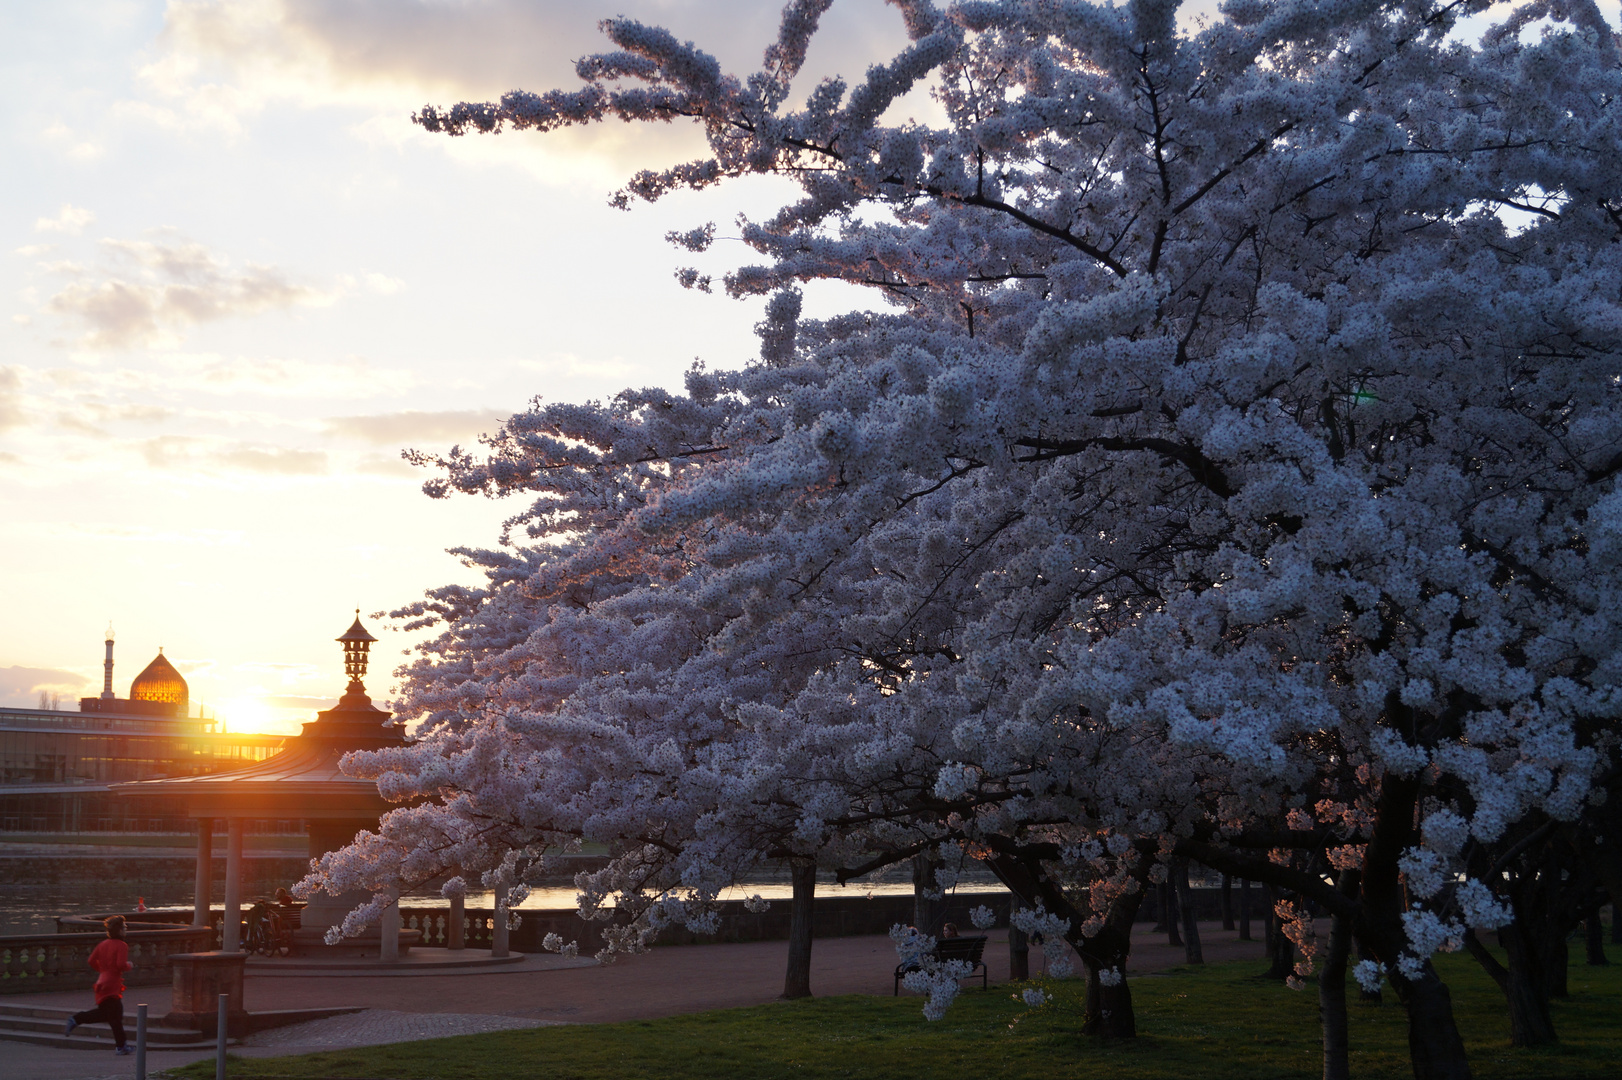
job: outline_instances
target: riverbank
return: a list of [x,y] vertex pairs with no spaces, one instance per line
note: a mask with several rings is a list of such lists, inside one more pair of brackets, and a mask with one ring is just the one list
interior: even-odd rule
[[[153,833],[64,833],[0,833],[0,935],[54,932],[56,915],[133,909],[140,897],[148,907],[191,906],[195,886],[196,842],[193,835]],[[296,835],[250,835],[245,842],[245,889],[249,895],[269,892],[298,880],[307,870],[307,839]],[[223,897],[225,864],[223,836],[215,843],[215,897]]]

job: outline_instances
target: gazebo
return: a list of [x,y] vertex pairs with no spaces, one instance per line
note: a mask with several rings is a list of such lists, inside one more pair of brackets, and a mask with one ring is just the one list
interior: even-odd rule
[[[349,684],[335,707],[318,713],[276,756],[231,772],[147,780],[113,786],[124,796],[178,796],[199,826],[193,924],[207,925],[212,894],[213,834],[223,821],[227,842],[222,949],[230,953],[241,947],[242,857],[245,822],[268,818],[304,819],[308,827],[308,852],[312,859],[348,844],[359,831],[376,828],[380,816],[389,808],[373,781],[346,776],[337,763],[347,752],[403,745],[406,740],[400,725],[391,722],[391,714],[374,706],[363,685],[369,647],[376,639],[362,626],[357,609],[355,623],[338,640],[343,646]],[[361,892],[335,897],[319,893],[305,908],[295,940],[301,950],[320,950],[324,931],[370,895]],[[393,959],[399,956],[400,918],[397,904],[385,913],[375,938],[369,933],[360,940],[375,942],[380,958]]]

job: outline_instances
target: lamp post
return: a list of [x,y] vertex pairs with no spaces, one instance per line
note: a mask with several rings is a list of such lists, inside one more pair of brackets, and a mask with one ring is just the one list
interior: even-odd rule
[[363,690],[362,680],[367,671],[369,647],[377,639],[366,631],[359,620],[359,611],[357,607],[355,621],[345,634],[335,639],[343,645],[345,664],[345,672],[350,678],[349,690]]

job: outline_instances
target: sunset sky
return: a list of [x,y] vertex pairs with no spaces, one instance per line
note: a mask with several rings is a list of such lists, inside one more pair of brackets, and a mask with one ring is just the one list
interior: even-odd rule
[[[577,84],[571,60],[604,47],[595,21],[619,13],[659,23],[715,52],[729,71],[748,74],[775,33],[778,0],[55,0],[0,5],[1,228],[0,420],[0,704],[34,706],[42,689],[71,700],[99,691],[103,628],[117,630],[117,693],[163,646],[200,700],[238,729],[291,730],[342,691],[340,635],[358,607],[369,616],[467,574],[444,549],[493,542],[504,506],[476,500],[429,501],[399,451],[464,444],[537,395],[551,401],[601,398],[626,385],[677,385],[694,357],[725,368],[749,361],[761,305],[681,290],[671,273],[692,262],[718,273],[749,258],[741,244],[720,242],[702,258],[669,247],[663,234],[716,220],[722,238],[739,210],[760,214],[790,195],[787,184],[759,179],[620,213],[605,199],[631,172],[697,156],[702,144],[693,128],[657,126],[454,139],[423,133],[408,118],[420,106]],[[878,0],[838,0],[812,50],[795,98],[828,73],[855,79],[906,44],[899,14]],[[369,687],[383,699],[406,640],[368,617],[381,642]],[[827,287],[807,294],[810,315],[875,302]],[[914,93],[892,111],[934,120],[933,103]]]
[[[59,2],[4,5],[0,20],[4,209],[0,270],[0,514],[0,704],[34,706],[42,689],[72,700],[99,691],[103,628],[116,628],[118,694],[161,647],[189,679],[191,694],[239,728],[291,729],[342,691],[339,635],[354,615],[393,607],[466,573],[444,548],[493,541],[505,507],[476,500],[429,501],[400,448],[442,449],[471,439],[529,401],[601,398],[626,385],[677,385],[693,358],[733,367],[753,356],[760,305],[681,290],[671,273],[695,258],[664,243],[665,232],[765,209],[785,193],[761,182],[620,213],[605,198],[635,169],[681,161],[702,149],[691,128],[655,127],[455,139],[427,135],[408,121],[420,106],[577,84],[571,60],[602,47],[596,20],[623,11],[705,43],[731,68],[750,70],[775,31],[777,3],[253,0],[222,2]],[[906,43],[898,15],[875,0],[838,3],[808,75],[836,65],[855,76]],[[405,640],[368,619],[382,640],[369,687],[383,699]],[[746,260],[742,245],[718,243],[707,258],[717,270]]]

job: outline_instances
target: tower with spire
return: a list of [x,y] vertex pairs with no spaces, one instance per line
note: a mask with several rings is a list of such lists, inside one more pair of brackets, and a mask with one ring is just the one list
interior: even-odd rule
[[187,719],[189,711],[189,687],[183,676],[164,655],[160,645],[157,656],[132,680],[128,698],[118,698],[113,690],[114,644],[114,629],[109,624],[104,641],[104,683],[99,697],[80,698],[80,712],[132,714],[179,720]]
[[109,701],[114,700],[116,696],[113,689],[113,675],[114,661],[113,657],[114,643],[114,631],[111,623],[109,623],[105,635],[104,684],[100,699]]

